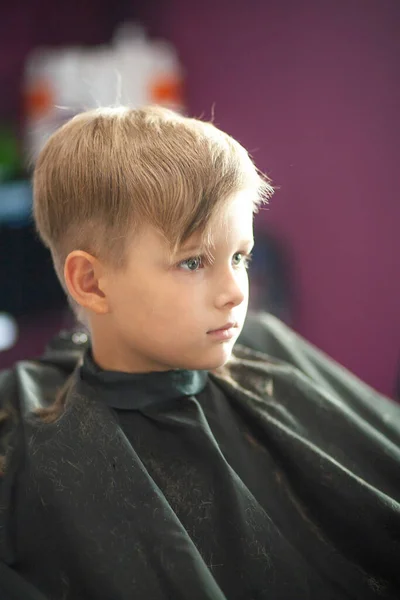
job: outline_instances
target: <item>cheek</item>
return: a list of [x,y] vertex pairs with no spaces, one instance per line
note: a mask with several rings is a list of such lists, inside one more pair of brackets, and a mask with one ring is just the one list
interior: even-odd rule
[[110,291],[110,303],[112,311],[116,320],[131,318],[143,307],[148,303],[145,285],[139,285],[137,279],[127,277],[123,279],[114,281]]
[[243,270],[243,271],[240,275],[239,284],[241,289],[243,293],[247,298],[249,291],[249,275],[247,270]]
[[136,316],[141,317],[150,316],[159,320],[170,319],[176,314],[178,318],[184,316],[187,312],[187,308],[191,307],[196,299],[196,295],[190,286],[175,285],[170,281],[165,281],[159,275],[151,278],[133,278],[128,282],[125,281],[119,288],[114,290],[114,296],[116,303],[124,317],[130,316],[132,318]]

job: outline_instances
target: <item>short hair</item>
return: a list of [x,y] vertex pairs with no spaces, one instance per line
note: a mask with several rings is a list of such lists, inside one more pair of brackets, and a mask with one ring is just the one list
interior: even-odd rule
[[66,256],[74,249],[84,250],[118,268],[125,265],[126,243],[144,223],[153,226],[164,236],[173,252],[195,232],[200,231],[205,235],[211,219],[235,192],[247,189],[254,189],[254,213],[269,198],[273,190],[268,178],[257,169],[246,150],[234,139],[210,123],[183,116],[165,108],[150,106],[137,109],[125,107],[96,109],[78,114],[55,132],[49,139],[40,153],[34,169],[33,184],[33,212],[37,230],[44,244],[50,249],[58,278],[67,293],[63,273]]

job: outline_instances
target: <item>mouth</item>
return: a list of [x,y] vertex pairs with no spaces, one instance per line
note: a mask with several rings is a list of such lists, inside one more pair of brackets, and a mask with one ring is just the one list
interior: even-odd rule
[[223,332],[229,333],[233,335],[234,333],[234,329],[238,327],[238,324],[235,322],[230,322],[217,329],[208,331],[207,334],[223,334]]

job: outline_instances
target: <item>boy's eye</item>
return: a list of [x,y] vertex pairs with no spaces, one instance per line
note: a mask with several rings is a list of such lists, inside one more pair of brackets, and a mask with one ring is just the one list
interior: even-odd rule
[[[204,266],[203,259],[200,255],[195,257],[191,257],[179,263],[179,267],[191,272],[195,272]],[[234,267],[244,266],[247,269],[251,260],[251,254],[247,254],[242,252],[234,253],[232,261]]]
[[238,252],[239,253],[235,253],[233,257],[233,264],[236,266],[238,266],[241,262],[243,258],[243,257],[242,253]]
[[234,266],[238,266],[242,265],[246,268],[248,268],[251,260],[251,254],[247,254],[240,252],[234,254],[233,259]]
[[198,270],[202,265],[202,260],[200,256],[196,257],[192,257],[183,261],[179,264],[180,267],[187,268],[184,270],[188,270],[194,272]]

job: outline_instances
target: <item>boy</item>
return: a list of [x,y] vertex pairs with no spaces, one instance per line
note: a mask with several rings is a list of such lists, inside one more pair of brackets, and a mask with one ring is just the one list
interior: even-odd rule
[[[243,147],[210,124],[151,107],[142,109],[103,109],[79,115],[54,134],[39,157],[34,173],[34,216],[39,233],[50,250],[57,273],[71,303],[90,334],[81,352],[53,347],[40,361],[23,363],[2,376],[4,473],[1,489],[1,557],[5,574],[18,576],[19,585],[32,586],[29,593],[56,600],[195,599],[201,600],[399,598],[399,433],[397,408],[305,344],[299,357],[300,340],[272,318],[251,318],[244,332],[261,351],[275,337],[288,361],[282,362],[240,345],[232,350],[245,322],[248,294],[247,266],[253,244],[253,214],[272,191],[267,179],[260,176]],[[77,345],[86,338],[75,334]]]

